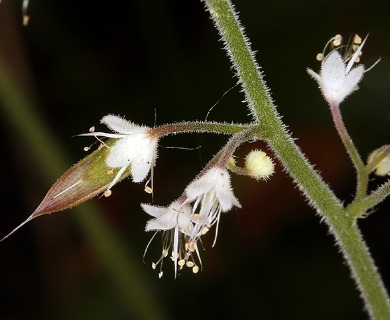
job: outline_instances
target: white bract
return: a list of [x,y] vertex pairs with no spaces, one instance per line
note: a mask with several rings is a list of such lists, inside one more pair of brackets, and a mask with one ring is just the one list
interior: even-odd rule
[[362,78],[365,70],[363,65],[352,68],[357,58],[361,53],[362,48],[366,40],[365,38],[364,40],[354,53],[354,54],[345,61],[337,50],[334,50],[324,58],[321,64],[321,69],[319,75],[310,69],[306,70],[317,82],[326,101],[332,106],[338,106],[349,94],[358,89],[358,84]]
[[194,202],[193,206],[194,218],[193,216],[194,228],[191,234],[191,242],[196,243],[200,236],[206,233],[214,223],[217,223],[214,245],[217,237],[219,220],[221,212],[228,212],[233,206],[242,207],[233,193],[230,182],[230,175],[226,169],[218,167],[213,167],[207,171],[204,175],[190,183],[185,190],[185,193],[187,198],[186,203]]
[[151,135],[151,129],[147,127],[137,125],[120,117],[112,115],[107,115],[100,120],[104,124],[116,133],[93,132],[85,135],[89,135],[118,139],[116,143],[110,147],[109,153],[106,159],[106,163],[109,168],[120,168],[114,179],[107,188],[108,191],[118,181],[125,171],[131,166],[131,173],[133,182],[142,182],[146,177],[155,164],[157,153],[158,137]]

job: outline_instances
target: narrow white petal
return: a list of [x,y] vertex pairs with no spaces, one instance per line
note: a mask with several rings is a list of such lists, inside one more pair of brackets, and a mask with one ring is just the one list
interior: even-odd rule
[[108,116],[104,116],[101,120],[101,124],[102,123],[106,125],[112,130],[118,132],[118,133],[127,134],[139,133],[141,128],[141,132],[147,129],[142,127],[135,125],[135,124],[120,117],[113,115],[106,115]]
[[349,61],[347,66],[346,69],[346,73],[348,74],[352,67],[355,62],[356,58],[360,55],[362,49],[367,39],[368,35],[367,35],[363,41],[353,55]]
[[362,78],[364,73],[364,67],[365,66],[361,65],[351,70],[347,76],[346,76],[343,88],[343,99],[354,91],[358,88],[357,86],[358,84]]
[[317,81],[320,86],[321,86],[321,79],[320,75],[316,73],[312,70],[308,68],[307,71],[310,76]]
[[164,214],[167,210],[167,208],[165,207],[157,206],[146,204],[141,204],[142,209],[148,214],[152,216],[157,218]]

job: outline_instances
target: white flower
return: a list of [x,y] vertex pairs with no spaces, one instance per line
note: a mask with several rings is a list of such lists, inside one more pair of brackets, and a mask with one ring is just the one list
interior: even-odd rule
[[191,222],[192,210],[189,205],[184,205],[177,201],[166,207],[155,206],[147,204],[140,204],[143,210],[154,218],[148,221],[146,226],[145,231],[149,231],[153,230],[160,231],[164,231],[176,228],[182,232],[186,234],[188,232]]
[[109,168],[121,168],[107,189],[108,190],[116,183],[127,169],[131,166],[131,173],[133,182],[140,182],[144,180],[155,164],[157,153],[158,137],[152,135],[150,128],[137,125],[120,117],[112,115],[107,115],[101,119],[101,123],[105,124],[116,133],[94,132],[82,135],[86,136],[89,135],[118,139],[118,141],[112,146],[106,159],[106,163]]
[[358,84],[361,80],[365,71],[363,64],[353,68],[352,68],[356,60],[361,53],[362,48],[367,38],[364,39],[364,40],[356,50],[353,55],[346,60],[344,60],[338,51],[334,50],[324,58],[321,64],[320,75],[309,69],[306,71],[317,81],[325,99],[331,106],[339,105],[349,94],[358,89]]
[[229,211],[233,206],[242,207],[234,195],[230,183],[230,176],[227,170],[219,167],[214,167],[210,169],[203,175],[188,185],[185,191],[187,198],[186,203],[190,203],[194,201],[193,208],[194,215],[193,220],[195,224],[194,229],[191,234],[191,242],[196,243],[200,236],[206,233],[213,224],[217,222],[216,235],[215,233],[214,245],[217,237],[219,220],[221,212]]
[[[162,277],[162,263],[164,258],[168,256],[170,250],[171,252],[171,258],[174,262],[175,276],[177,275],[177,270],[182,268],[185,265],[192,268],[194,273],[198,272],[199,268],[194,261],[192,257],[192,254],[195,250],[199,259],[199,253],[195,245],[192,245],[188,242],[189,236],[193,229],[192,218],[193,215],[191,206],[180,201],[175,201],[167,207],[156,206],[145,204],[140,204],[143,210],[154,218],[148,221],[145,230],[149,231],[153,230],[158,231],[163,231],[163,248],[161,257],[157,262],[152,264],[153,270],[160,262],[160,271],[159,276]],[[150,243],[150,241],[147,247],[145,253]]]

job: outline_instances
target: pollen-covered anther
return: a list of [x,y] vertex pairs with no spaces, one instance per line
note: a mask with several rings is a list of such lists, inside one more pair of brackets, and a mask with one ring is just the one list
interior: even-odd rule
[[113,192],[109,189],[105,191],[104,194],[105,197],[109,197],[112,193]]
[[89,128],[89,132],[91,133],[95,132],[95,127],[93,126]]
[[193,273],[196,273],[194,274],[198,273],[199,269],[199,268],[196,264],[192,269]]
[[162,255],[164,258],[168,256],[168,250],[164,249],[162,252]]
[[201,234],[204,235],[210,230],[208,227],[204,227],[202,230]]
[[338,34],[333,38],[332,45],[335,47],[337,47],[341,45],[342,41],[342,36],[339,34]]
[[199,214],[194,214],[193,219],[194,222],[197,222],[199,219]]
[[324,58],[324,54],[322,53],[318,53],[316,56],[316,60],[318,61],[322,61]]
[[357,34],[355,34],[353,39],[353,43],[359,45],[362,43],[362,38]]
[[192,261],[187,261],[186,264],[187,267],[191,268],[195,266],[195,263]]
[[163,274],[163,271],[161,271],[158,275],[159,278],[162,278]]
[[152,268],[153,270],[156,269],[157,264],[153,262],[152,263]]
[[182,260],[179,260],[177,264],[178,264],[179,268],[182,269],[185,264],[185,259],[180,259]]
[[146,186],[144,190],[146,193],[151,194],[153,193],[153,189],[151,187],[147,186]]
[[87,152],[88,151],[90,150],[90,147],[84,147],[83,150]]
[[185,244],[185,249],[188,251],[193,252],[195,251],[197,246],[196,244],[197,243],[192,241]]

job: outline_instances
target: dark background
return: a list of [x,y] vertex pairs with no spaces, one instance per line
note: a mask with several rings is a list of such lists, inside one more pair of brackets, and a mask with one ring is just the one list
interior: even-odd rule
[[[217,244],[212,249],[213,231],[204,238],[203,271],[196,275],[185,269],[175,281],[172,264],[166,261],[162,280],[149,265],[159,257],[161,248],[159,236],[153,241],[143,263],[142,256],[151,235],[143,232],[147,217],[138,204],[152,201],[140,185],[132,184],[130,178],[114,188],[112,197],[92,200],[98,211],[82,213],[73,209],[34,220],[0,245],[0,276],[1,280],[0,319],[143,319],[139,303],[154,311],[153,319],[193,319],[223,317],[227,319],[367,319],[362,303],[332,237],[280,166],[269,182],[258,182],[242,177],[232,177],[234,192],[244,207],[222,215]],[[31,19],[27,28],[22,26],[21,1],[3,0],[0,6],[0,59],[7,67],[19,90],[63,154],[63,164],[53,177],[48,177],[46,167],[40,163],[37,148],[28,143],[19,125],[4,111],[1,115],[1,201],[0,234],[4,235],[32,213],[56,178],[85,155],[83,148],[93,140],[71,136],[85,132],[107,114],[119,114],[134,122],[149,125],[185,120],[203,120],[212,105],[220,101],[208,116],[211,121],[250,122],[240,89],[236,87],[220,100],[223,93],[237,83],[218,36],[200,1],[68,1],[30,0],[29,12]],[[302,1],[298,4],[291,2],[246,0],[235,3],[279,110],[297,142],[339,197],[347,202],[353,198],[355,180],[354,171],[333,127],[327,107],[315,83],[306,73],[305,68],[320,69],[315,57],[329,38],[339,32],[347,38],[354,33],[364,36],[370,32],[362,60],[367,67],[382,57],[381,63],[365,75],[359,90],[343,103],[342,112],[351,135],[364,158],[374,149],[389,142],[390,63],[390,4],[383,2]],[[166,205],[178,197],[189,182],[225,141],[226,137],[205,135],[181,135],[162,140],[155,172],[155,204]],[[91,240],[80,221],[82,214],[92,220],[96,214],[114,232],[132,269],[122,269],[122,276],[137,279],[126,294],[99,248],[100,244]],[[359,223],[386,285],[390,287],[389,227],[390,223],[388,199],[371,215]],[[240,147],[238,155],[244,156],[251,148],[265,148],[261,143]],[[150,294],[150,300],[134,299],[142,288]],[[193,148],[200,145],[201,150],[181,150],[163,148],[174,146]],[[384,178],[372,178],[370,188],[384,182]],[[12,109],[17,118],[21,117],[16,109]]]

